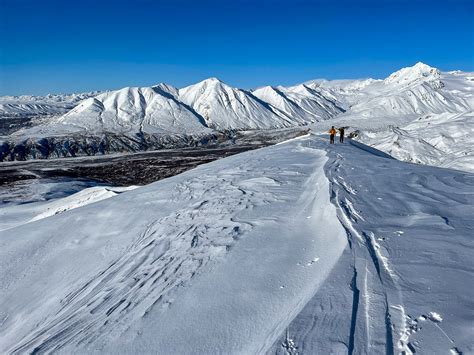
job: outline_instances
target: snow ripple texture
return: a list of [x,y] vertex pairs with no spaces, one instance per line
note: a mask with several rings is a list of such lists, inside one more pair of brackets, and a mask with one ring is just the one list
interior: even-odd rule
[[[54,316],[39,325],[38,329],[12,350],[13,353],[36,352],[47,352],[60,349],[64,344],[91,342],[100,334],[121,330],[137,317],[145,317],[150,309],[158,304],[165,305],[170,291],[185,284],[204,266],[210,261],[223,256],[240,236],[251,228],[250,224],[236,221],[230,217],[240,210],[250,208],[258,201],[264,201],[272,196],[266,196],[262,193],[247,191],[233,184],[231,180],[224,177],[215,179],[212,185],[208,185],[209,177],[201,176],[176,185],[175,200],[185,196],[192,204],[192,208],[183,208],[150,223],[142,234],[130,245],[125,253],[77,289],[71,292],[61,300],[61,308]],[[228,204],[229,200],[237,202]]]

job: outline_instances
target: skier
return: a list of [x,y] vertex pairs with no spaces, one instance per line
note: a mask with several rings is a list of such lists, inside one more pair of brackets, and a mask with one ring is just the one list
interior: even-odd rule
[[344,141],[344,127],[342,127],[338,129],[340,136],[340,143],[343,143]]
[[334,139],[336,132],[335,128],[334,127],[333,125],[332,127],[329,131],[330,137],[330,144],[334,144]]

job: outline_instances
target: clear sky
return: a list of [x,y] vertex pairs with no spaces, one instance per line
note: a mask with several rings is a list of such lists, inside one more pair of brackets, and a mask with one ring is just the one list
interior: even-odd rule
[[381,78],[400,68],[421,61],[444,70],[474,71],[474,0],[435,1],[405,0],[350,1],[270,0],[193,0],[0,0],[0,95],[63,93],[122,88],[126,86],[146,86],[164,82],[180,87],[214,76],[234,86],[249,88],[265,85],[292,84],[316,78],[331,79],[369,77]]

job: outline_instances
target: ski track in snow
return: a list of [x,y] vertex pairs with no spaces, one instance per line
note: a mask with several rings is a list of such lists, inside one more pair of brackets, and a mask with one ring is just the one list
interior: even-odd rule
[[[472,296],[460,294],[455,302],[462,302],[463,306],[454,306],[442,300],[446,297],[455,297],[450,292],[458,282],[441,281],[431,272],[418,267],[416,253],[424,253],[433,248],[439,260],[450,260],[444,267],[449,271],[466,272],[474,276],[472,261],[463,266],[474,246],[469,241],[469,231],[473,226],[471,219],[473,209],[472,190],[466,189],[472,179],[469,174],[459,173],[415,166],[411,169],[402,163],[377,153],[369,160],[363,157],[372,151],[350,141],[346,145],[328,146],[329,161],[326,166],[326,173],[331,183],[331,201],[337,208],[339,220],[346,230],[349,248],[345,253],[347,265],[338,274],[352,272],[349,289],[335,281],[337,276],[333,274],[315,297],[291,323],[290,329],[298,329],[292,340],[293,345],[310,353],[326,350],[354,354],[366,353],[413,354],[420,351],[430,353],[445,352],[458,353],[462,350],[473,350],[473,343],[461,336],[459,344],[440,324],[442,317],[431,308],[441,307],[462,317],[462,312],[472,307]],[[348,338],[340,335],[342,321],[337,328],[333,324],[338,317],[334,315],[328,316],[328,310],[323,307],[328,301],[331,306],[335,302],[352,303],[351,318]],[[277,343],[272,348],[271,353],[289,353]],[[455,324],[450,323],[451,334],[463,334]],[[451,243],[452,248],[446,248],[445,243],[455,236],[460,244]],[[344,295],[334,295],[334,287],[338,293],[345,289]],[[460,261],[451,262],[457,252]],[[314,337],[324,337],[325,341],[315,341]],[[423,260],[427,264],[433,261],[431,257]],[[423,292],[428,292],[429,296],[423,297]],[[435,259],[434,265],[442,264]],[[394,229],[404,227],[404,231]],[[348,301],[352,292],[352,302]]]
[[[311,136],[210,163],[175,177],[95,203],[0,232],[6,250],[0,291],[5,303],[0,308],[0,351],[7,353],[33,353],[102,351],[187,353],[191,351],[218,353],[268,353],[287,354],[324,352],[359,354],[369,353],[404,354],[443,352],[466,353],[474,349],[468,333],[470,315],[464,312],[474,307],[472,290],[460,291],[474,276],[473,247],[469,231],[473,230],[472,174],[402,163],[358,143],[329,146],[324,138]],[[65,280],[53,272],[43,285],[35,283],[30,296],[27,291],[37,275],[57,267],[55,256],[49,257],[50,247],[88,243],[90,249],[76,250],[102,255],[105,259]],[[123,251],[103,255],[102,239],[124,244]],[[120,234],[100,235],[90,242],[88,233],[106,231],[109,218]],[[60,226],[72,224],[72,235],[58,234],[47,222]],[[25,236],[40,238],[37,249],[26,246]],[[99,226],[84,228],[83,215]],[[339,241],[339,229],[347,234],[347,246]],[[22,269],[6,258],[27,264]],[[323,175],[324,149],[328,155]],[[11,232],[23,236],[16,241]],[[106,212],[115,207],[116,216]],[[125,214],[118,206],[127,206]],[[16,292],[21,295],[16,306]]]
[[[371,344],[375,341],[385,345],[385,349],[378,348],[376,352],[385,350],[387,354],[393,353],[394,343],[393,329],[400,327],[403,322],[403,317],[390,311],[390,305],[403,303],[397,282],[393,273],[388,264],[387,258],[381,255],[380,246],[376,243],[373,232],[360,232],[356,226],[359,221],[365,221],[354,209],[351,199],[355,191],[339,176],[335,176],[340,170],[343,158],[339,153],[337,156],[327,168],[328,174],[332,184],[332,201],[336,206],[339,212],[339,218],[346,230],[353,259],[353,282],[351,286],[354,293],[351,326],[348,353],[371,352]],[[385,324],[384,329],[378,329],[370,330],[369,324],[373,322],[374,315],[380,317],[379,324]],[[341,198],[341,193],[347,197]],[[386,292],[387,287],[392,292]]]

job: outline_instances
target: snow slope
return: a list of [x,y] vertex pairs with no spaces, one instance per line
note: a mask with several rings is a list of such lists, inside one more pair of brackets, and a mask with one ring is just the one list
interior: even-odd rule
[[363,142],[384,151],[398,159],[406,161],[455,169],[474,172],[474,147],[473,143],[474,127],[474,111],[460,114],[444,114],[423,116],[403,127],[390,127],[385,130],[373,132],[369,131],[362,131],[358,139]]
[[212,162],[180,175],[94,203],[12,228],[0,232],[0,352],[57,351],[64,353],[254,353],[293,351],[312,353],[316,351],[354,353],[433,353],[450,350],[472,352],[473,290],[468,287],[474,275],[472,234],[473,194],[473,174],[403,163],[360,143],[328,146],[325,138],[311,136]]
[[[191,285],[204,273],[210,272],[220,265],[237,272],[240,264],[241,281],[248,285],[252,282],[257,287],[244,290],[236,284],[244,292],[227,299],[238,310],[247,305],[255,310],[241,315],[241,325],[248,328],[257,320],[262,327],[248,347],[262,346],[261,337],[290,316],[284,312],[279,314],[275,310],[286,309],[294,313],[311,296],[346,244],[344,234],[335,217],[335,209],[328,208],[329,192],[322,168],[326,160],[323,152],[305,148],[299,145],[280,145],[214,162],[183,174],[106,200],[4,231],[0,236],[2,268],[1,272],[3,325],[0,337],[1,351],[53,350],[68,346],[65,351],[79,351],[89,346],[94,349],[104,341],[114,339],[133,323],[155,318],[154,312],[160,313],[169,308],[173,312],[182,308],[173,306],[174,300],[187,289],[179,286]],[[335,230],[330,249],[321,247],[330,240],[326,229],[332,226]],[[293,226],[285,232],[275,233],[280,228],[281,218]],[[215,298],[206,306],[206,297],[201,297],[203,307],[219,307]],[[305,263],[311,263],[321,257],[321,267],[316,269]],[[238,331],[229,332],[229,343],[221,346],[230,346]],[[260,262],[265,255],[273,255],[266,266]],[[275,156],[281,157],[283,169],[275,164]],[[218,277],[213,273],[212,279],[226,281],[227,276]],[[325,226],[318,231],[312,230],[317,225]],[[27,269],[29,276],[18,278]],[[95,338],[97,345],[88,345]],[[239,315],[231,312],[232,320]],[[267,341],[270,345],[276,334]],[[193,346],[186,341],[182,346]],[[262,306],[261,296],[266,300]]]
[[474,277],[473,252],[474,174],[404,163],[386,156],[382,153],[356,142],[329,148],[326,172],[331,184],[331,200],[337,207],[339,219],[346,229],[349,243],[338,264],[316,294],[289,326],[289,336],[283,335],[272,347],[275,353],[285,353],[281,344],[288,345],[288,337],[304,353],[366,353],[445,354],[472,353],[474,349],[472,334],[474,295],[471,285]]
[[[384,80],[340,81],[333,82],[323,81],[311,81],[306,85],[318,87],[329,92],[328,97],[332,96],[348,110],[330,121],[337,127],[344,126],[349,128],[346,132],[357,131],[357,139],[404,161],[447,167],[469,171],[474,171],[473,157],[474,131],[473,113],[474,103],[474,73],[456,72],[443,72],[418,62],[415,66],[399,70]],[[314,123],[314,131],[326,133],[328,124],[322,123]]]
[[11,206],[5,206],[0,209],[0,215],[1,219],[0,226],[0,230],[5,230],[20,225],[32,222],[68,211],[80,207],[115,196],[126,191],[133,190],[136,186],[121,187],[95,186],[83,189],[69,196],[53,199],[51,201],[43,202],[29,203],[26,205],[21,204],[17,205],[13,203]]

